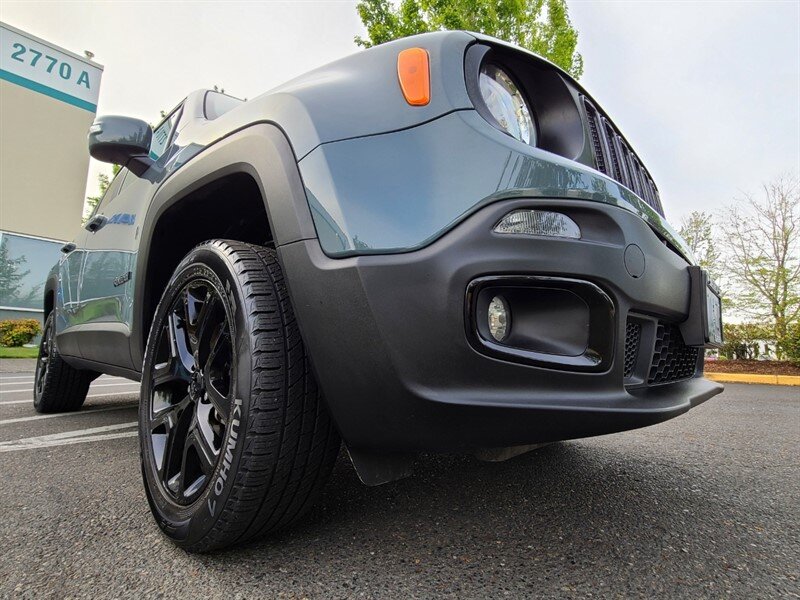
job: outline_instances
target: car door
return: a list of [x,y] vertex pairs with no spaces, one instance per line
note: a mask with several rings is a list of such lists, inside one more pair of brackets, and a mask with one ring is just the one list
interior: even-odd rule
[[59,286],[57,304],[56,336],[78,323],[80,306],[79,299],[79,293],[80,273],[85,253],[83,246],[87,231],[81,230],[70,243],[64,246],[63,253],[59,261]]
[[127,171],[118,193],[99,209],[95,216],[87,222],[86,252],[81,273],[80,288],[81,321],[84,326],[81,335],[80,349],[83,358],[126,368],[132,368],[129,343],[131,329],[137,255],[140,229],[150,198],[165,174],[164,166],[180,115],[181,105],[169,113],[154,130],[149,154],[154,163],[141,177]]
[[[80,286],[82,270],[86,256],[86,241],[88,233],[85,229],[81,229],[71,242],[65,245],[62,249],[63,253],[58,264],[59,286],[55,301],[57,309],[55,313],[56,317],[55,328],[60,350],[65,354],[80,357],[79,338],[80,325],[85,321],[80,300]],[[120,172],[111,182],[89,218],[93,217],[118,194],[125,176],[125,172]]]

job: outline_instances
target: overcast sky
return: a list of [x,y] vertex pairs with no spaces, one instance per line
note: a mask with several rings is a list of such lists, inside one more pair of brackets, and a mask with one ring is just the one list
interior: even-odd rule
[[[580,34],[579,48],[586,62],[582,83],[619,125],[644,160],[660,188],[668,217],[676,224],[689,210],[716,210],[744,190],[755,190],[760,183],[788,170],[800,170],[800,1],[619,2],[570,0],[570,15]],[[0,20],[78,53],[90,49],[105,67],[97,112],[135,116],[152,122],[192,90],[217,85],[234,95],[250,98],[316,66],[357,51],[353,37],[364,32],[352,2],[17,2],[5,0],[0,4]],[[108,167],[92,161],[88,190],[94,193],[97,172]]]

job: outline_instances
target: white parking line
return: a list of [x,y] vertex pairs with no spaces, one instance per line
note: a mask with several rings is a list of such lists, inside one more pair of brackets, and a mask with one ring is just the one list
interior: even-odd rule
[[[86,396],[87,400],[89,398],[105,397],[116,396],[131,395],[138,394],[139,390],[130,390],[132,391],[114,392],[110,393],[92,394]],[[4,401],[0,402],[0,406],[5,405],[32,403],[33,401],[31,398],[26,400],[22,400]],[[76,414],[74,413],[65,413],[68,414]]]
[[[92,389],[107,387],[134,386],[139,386],[138,382],[125,382],[123,383],[118,383],[98,384],[100,385],[93,384],[89,387]],[[15,389],[11,390],[5,389],[0,390],[0,394],[6,393],[23,392],[28,391],[32,389],[31,387],[24,387],[26,388]]]
[[[127,437],[138,435],[136,431],[119,432],[119,430],[137,426],[137,421],[125,423],[45,435],[4,442],[0,442],[0,452],[5,452],[56,446]],[[106,433],[112,431],[116,433]]]
[[0,421],[0,425],[10,424],[45,419],[49,419],[63,417],[77,416],[102,412],[112,411],[135,408],[138,406],[134,404],[130,405],[108,407],[86,410],[75,412],[39,415],[19,418],[7,419]]
[[0,442],[0,446],[6,446],[24,442],[25,443],[31,443],[43,441],[48,441],[76,437],[83,437],[90,435],[131,428],[137,426],[138,421],[132,421],[123,423],[94,427],[83,429],[55,433],[8,441]]
[[34,445],[28,445],[13,447],[6,447],[0,446],[0,453],[58,446],[68,445],[113,439],[133,437],[137,436],[139,432],[134,431],[130,432],[125,432],[77,438],[73,438],[65,440],[55,440],[51,442],[46,442]]
[[115,383],[91,384],[90,389],[101,387],[111,387],[130,386],[134,386],[137,388],[141,385],[137,382],[132,382],[128,381],[128,382],[119,383]]

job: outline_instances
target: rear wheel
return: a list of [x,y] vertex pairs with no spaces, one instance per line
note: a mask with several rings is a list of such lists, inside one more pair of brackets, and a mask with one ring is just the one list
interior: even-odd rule
[[55,339],[55,332],[54,313],[51,312],[45,323],[39,348],[39,352],[34,379],[34,407],[37,412],[44,413],[66,412],[78,410],[84,403],[91,381],[97,377],[96,373],[75,369],[64,361],[58,351]]
[[216,549],[276,531],[297,521],[311,506],[323,488],[338,453],[339,440],[311,372],[277,259],[274,251],[237,242],[212,241],[195,248],[178,266],[158,307],[149,336],[143,375],[140,408],[140,437],[144,483],[153,514],[162,531],[177,544],[194,552]]

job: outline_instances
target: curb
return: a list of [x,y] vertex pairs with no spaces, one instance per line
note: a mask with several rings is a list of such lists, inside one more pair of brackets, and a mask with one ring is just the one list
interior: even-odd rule
[[793,386],[800,386],[800,376],[778,375],[748,374],[707,372],[703,375],[708,379],[718,382],[729,383],[763,384]]

